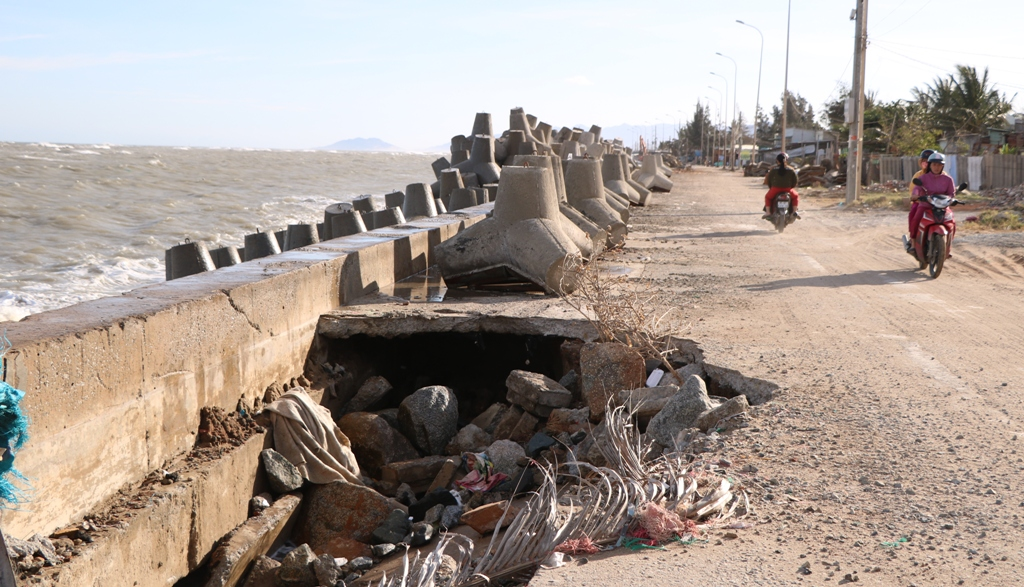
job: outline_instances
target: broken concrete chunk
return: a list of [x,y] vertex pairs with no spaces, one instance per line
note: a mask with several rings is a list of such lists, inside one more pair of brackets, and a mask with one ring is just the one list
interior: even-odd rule
[[506,399],[511,403],[520,406],[539,417],[546,417],[550,414],[552,409],[570,406],[572,399],[572,394],[567,389],[557,382],[541,374],[520,370],[513,370],[506,379],[507,395]]
[[563,433],[573,434],[581,430],[588,430],[590,426],[589,418],[590,414],[589,408],[584,407],[577,409],[561,408],[552,410],[546,424],[546,430],[550,433],[555,435]]
[[639,418],[650,418],[657,414],[679,390],[679,386],[671,385],[654,387],[640,388],[633,390],[625,390],[618,393],[617,400],[619,404],[624,406],[631,411],[636,409],[636,413]]
[[517,463],[518,460],[526,456],[525,450],[518,443],[508,440],[497,440],[487,448],[486,453],[490,459],[494,466],[494,472],[501,472],[514,479],[520,472],[521,468]]
[[532,437],[537,428],[539,423],[539,419],[529,412],[524,412],[510,434],[510,440],[517,442],[525,442]]
[[314,573],[318,582],[318,585],[333,586],[340,577],[341,570],[337,565],[334,557],[328,554],[322,554],[314,560],[312,564]]
[[302,487],[303,479],[298,469],[282,455],[274,450],[267,448],[260,453],[261,461],[264,466],[270,488],[275,495],[279,495],[297,490]]
[[[250,518],[236,528],[224,538],[211,556],[211,560],[216,562],[211,564],[206,587],[230,587],[236,585],[251,561],[261,553],[267,551],[284,529],[295,516],[302,497],[296,494],[288,494],[283,496],[266,509],[260,516]],[[272,568],[279,566],[275,560]]]
[[458,456],[465,452],[479,452],[493,441],[492,436],[476,425],[471,423],[461,429],[446,447],[446,454]]
[[280,566],[280,562],[266,556],[259,556],[254,563],[246,581],[243,587],[276,587],[276,571]]
[[580,350],[581,378],[581,394],[584,401],[590,409],[591,417],[595,421],[603,417],[608,399],[620,391],[635,389],[643,386],[646,378],[644,359],[637,351],[621,343],[586,343]]
[[354,412],[344,415],[337,423],[339,429],[349,438],[353,451],[362,470],[374,478],[380,478],[382,467],[392,462],[411,460],[419,457],[419,454],[406,437],[396,430],[381,416],[366,412]]
[[523,409],[517,406],[510,406],[505,412],[500,420],[497,424],[494,429],[493,437],[498,440],[508,439],[511,435],[525,412]]
[[392,553],[397,549],[396,545],[392,543],[383,543],[381,544],[374,545],[371,549],[374,557],[378,558],[382,558],[386,557]]
[[673,446],[673,440],[679,431],[695,426],[700,415],[713,407],[703,380],[695,375],[691,375],[682,389],[671,398],[668,402],[652,419],[647,429],[647,434],[660,444],[669,447]]
[[438,524],[442,518],[446,506],[442,504],[438,504],[428,509],[422,521],[429,524]]
[[381,469],[381,482],[395,486],[406,482],[416,493],[426,491],[445,463],[449,459],[444,456],[430,456],[412,460],[390,463]]
[[478,416],[472,420],[472,424],[489,434],[495,434],[495,429],[505,415],[509,408],[508,404],[498,403],[494,403]]
[[365,411],[380,400],[389,392],[393,389],[391,383],[385,378],[381,376],[372,376],[365,381],[345,407],[344,411],[345,413]]
[[662,386],[667,385],[673,385],[682,386],[690,375],[696,375],[704,379],[705,375],[701,363],[691,363],[676,369],[677,377],[670,372],[664,374],[658,384]]
[[748,411],[749,405],[746,396],[741,395],[736,397],[729,399],[720,405],[710,409],[701,414],[697,421],[697,427],[706,432],[720,422],[725,419]]
[[[315,551],[325,552],[329,541],[336,537],[365,542],[369,540],[372,532],[388,517],[392,510],[387,498],[366,487],[339,481],[321,485],[316,485],[309,491],[306,521],[301,533]],[[339,553],[331,553],[338,557]]]
[[277,571],[277,581],[283,587],[307,587],[316,583],[317,579],[312,564],[317,557],[308,544],[302,544],[286,555]]
[[[497,528],[499,520],[509,507],[509,502],[506,500],[481,506],[466,512],[461,517],[461,522],[469,526],[482,535],[492,532]],[[520,509],[513,504],[510,509],[502,521],[502,527],[506,526],[512,522]]]
[[460,460],[450,458],[445,461],[427,490],[428,493],[436,489],[447,489],[451,484],[454,479],[456,473],[461,462]]
[[395,499],[400,503],[406,506],[410,506],[416,503],[415,493],[409,484],[405,483],[401,483],[398,487],[395,493]]
[[404,399],[400,404],[398,418],[401,432],[418,448],[426,454],[437,455],[443,453],[446,446],[458,431],[458,402],[452,390],[443,386],[428,386],[420,389]]

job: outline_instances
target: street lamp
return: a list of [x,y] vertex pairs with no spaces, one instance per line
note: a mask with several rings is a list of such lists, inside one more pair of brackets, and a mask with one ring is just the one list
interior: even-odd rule
[[[734,65],[733,105],[732,122],[730,126],[731,136],[730,154],[731,158],[731,169],[735,170],[736,157],[734,150],[736,142],[736,133],[735,126],[737,122],[736,113],[736,106],[738,91],[738,67],[734,59],[719,52],[716,52],[716,55],[729,59]],[[740,129],[740,149],[742,149],[742,129]]]
[[764,41],[762,32],[756,27],[739,20],[735,21],[742,25],[752,28],[757,31],[761,39],[761,47],[759,65],[758,83],[756,99],[754,123],[754,129],[753,138],[754,150],[752,153],[751,163],[754,163],[754,156],[759,154],[759,150],[757,146],[757,117],[759,113],[759,96],[761,80],[761,76],[763,63],[763,47]]
[[784,85],[783,106],[781,124],[781,152],[786,153],[786,133],[787,121],[788,99],[788,76],[789,54],[790,33],[791,13],[791,0],[789,0],[787,14],[787,28],[786,51],[786,56]]
[[[729,89],[728,82],[726,77],[720,74],[714,72],[710,72],[711,74],[716,76],[722,78],[725,83],[725,88],[724,105],[728,106],[728,97]],[[723,110],[723,118],[728,115],[728,111]],[[723,170],[725,165],[728,160],[728,156],[724,162],[723,160]],[[730,150],[731,152],[731,145]]]
[[[722,110],[723,96],[721,90],[713,86],[709,85],[708,88],[713,90],[719,93],[719,103],[717,107],[716,118],[718,119],[718,123],[720,126],[722,119]],[[716,146],[718,135],[719,135],[717,126],[715,127],[713,137],[713,154]]]

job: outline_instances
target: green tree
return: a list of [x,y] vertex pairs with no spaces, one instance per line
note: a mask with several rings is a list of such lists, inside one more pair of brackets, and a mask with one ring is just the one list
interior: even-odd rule
[[990,128],[1001,128],[1005,126],[1005,116],[1013,108],[1010,100],[991,86],[987,67],[980,77],[974,67],[957,64],[956,73],[944,78],[940,77],[923,89],[913,88],[912,93],[916,101],[924,108],[931,123],[949,136],[986,132]]
[[693,118],[682,127],[679,132],[679,140],[687,145],[687,151],[691,153],[701,148],[701,144],[702,136],[708,137],[711,131],[713,124],[711,120],[708,106],[702,104],[698,101],[695,108]]

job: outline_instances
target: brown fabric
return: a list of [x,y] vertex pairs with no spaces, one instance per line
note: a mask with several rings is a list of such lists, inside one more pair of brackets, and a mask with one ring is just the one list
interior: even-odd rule
[[315,484],[324,484],[340,480],[361,485],[360,471],[349,440],[335,424],[328,409],[314,403],[302,388],[295,388],[264,408],[269,414],[273,430],[275,449],[297,467],[304,478]]

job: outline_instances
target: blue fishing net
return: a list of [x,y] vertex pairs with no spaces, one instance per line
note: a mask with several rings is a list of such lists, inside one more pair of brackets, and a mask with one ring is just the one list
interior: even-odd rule
[[23,497],[23,492],[12,483],[12,479],[27,480],[24,476],[13,467],[16,451],[20,449],[28,439],[27,429],[29,424],[28,419],[21,411],[20,404],[25,394],[4,381],[4,368],[3,357],[11,345],[5,334],[0,336],[0,448],[3,452],[0,461],[0,507],[6,507],[10,504],[17,504]]

